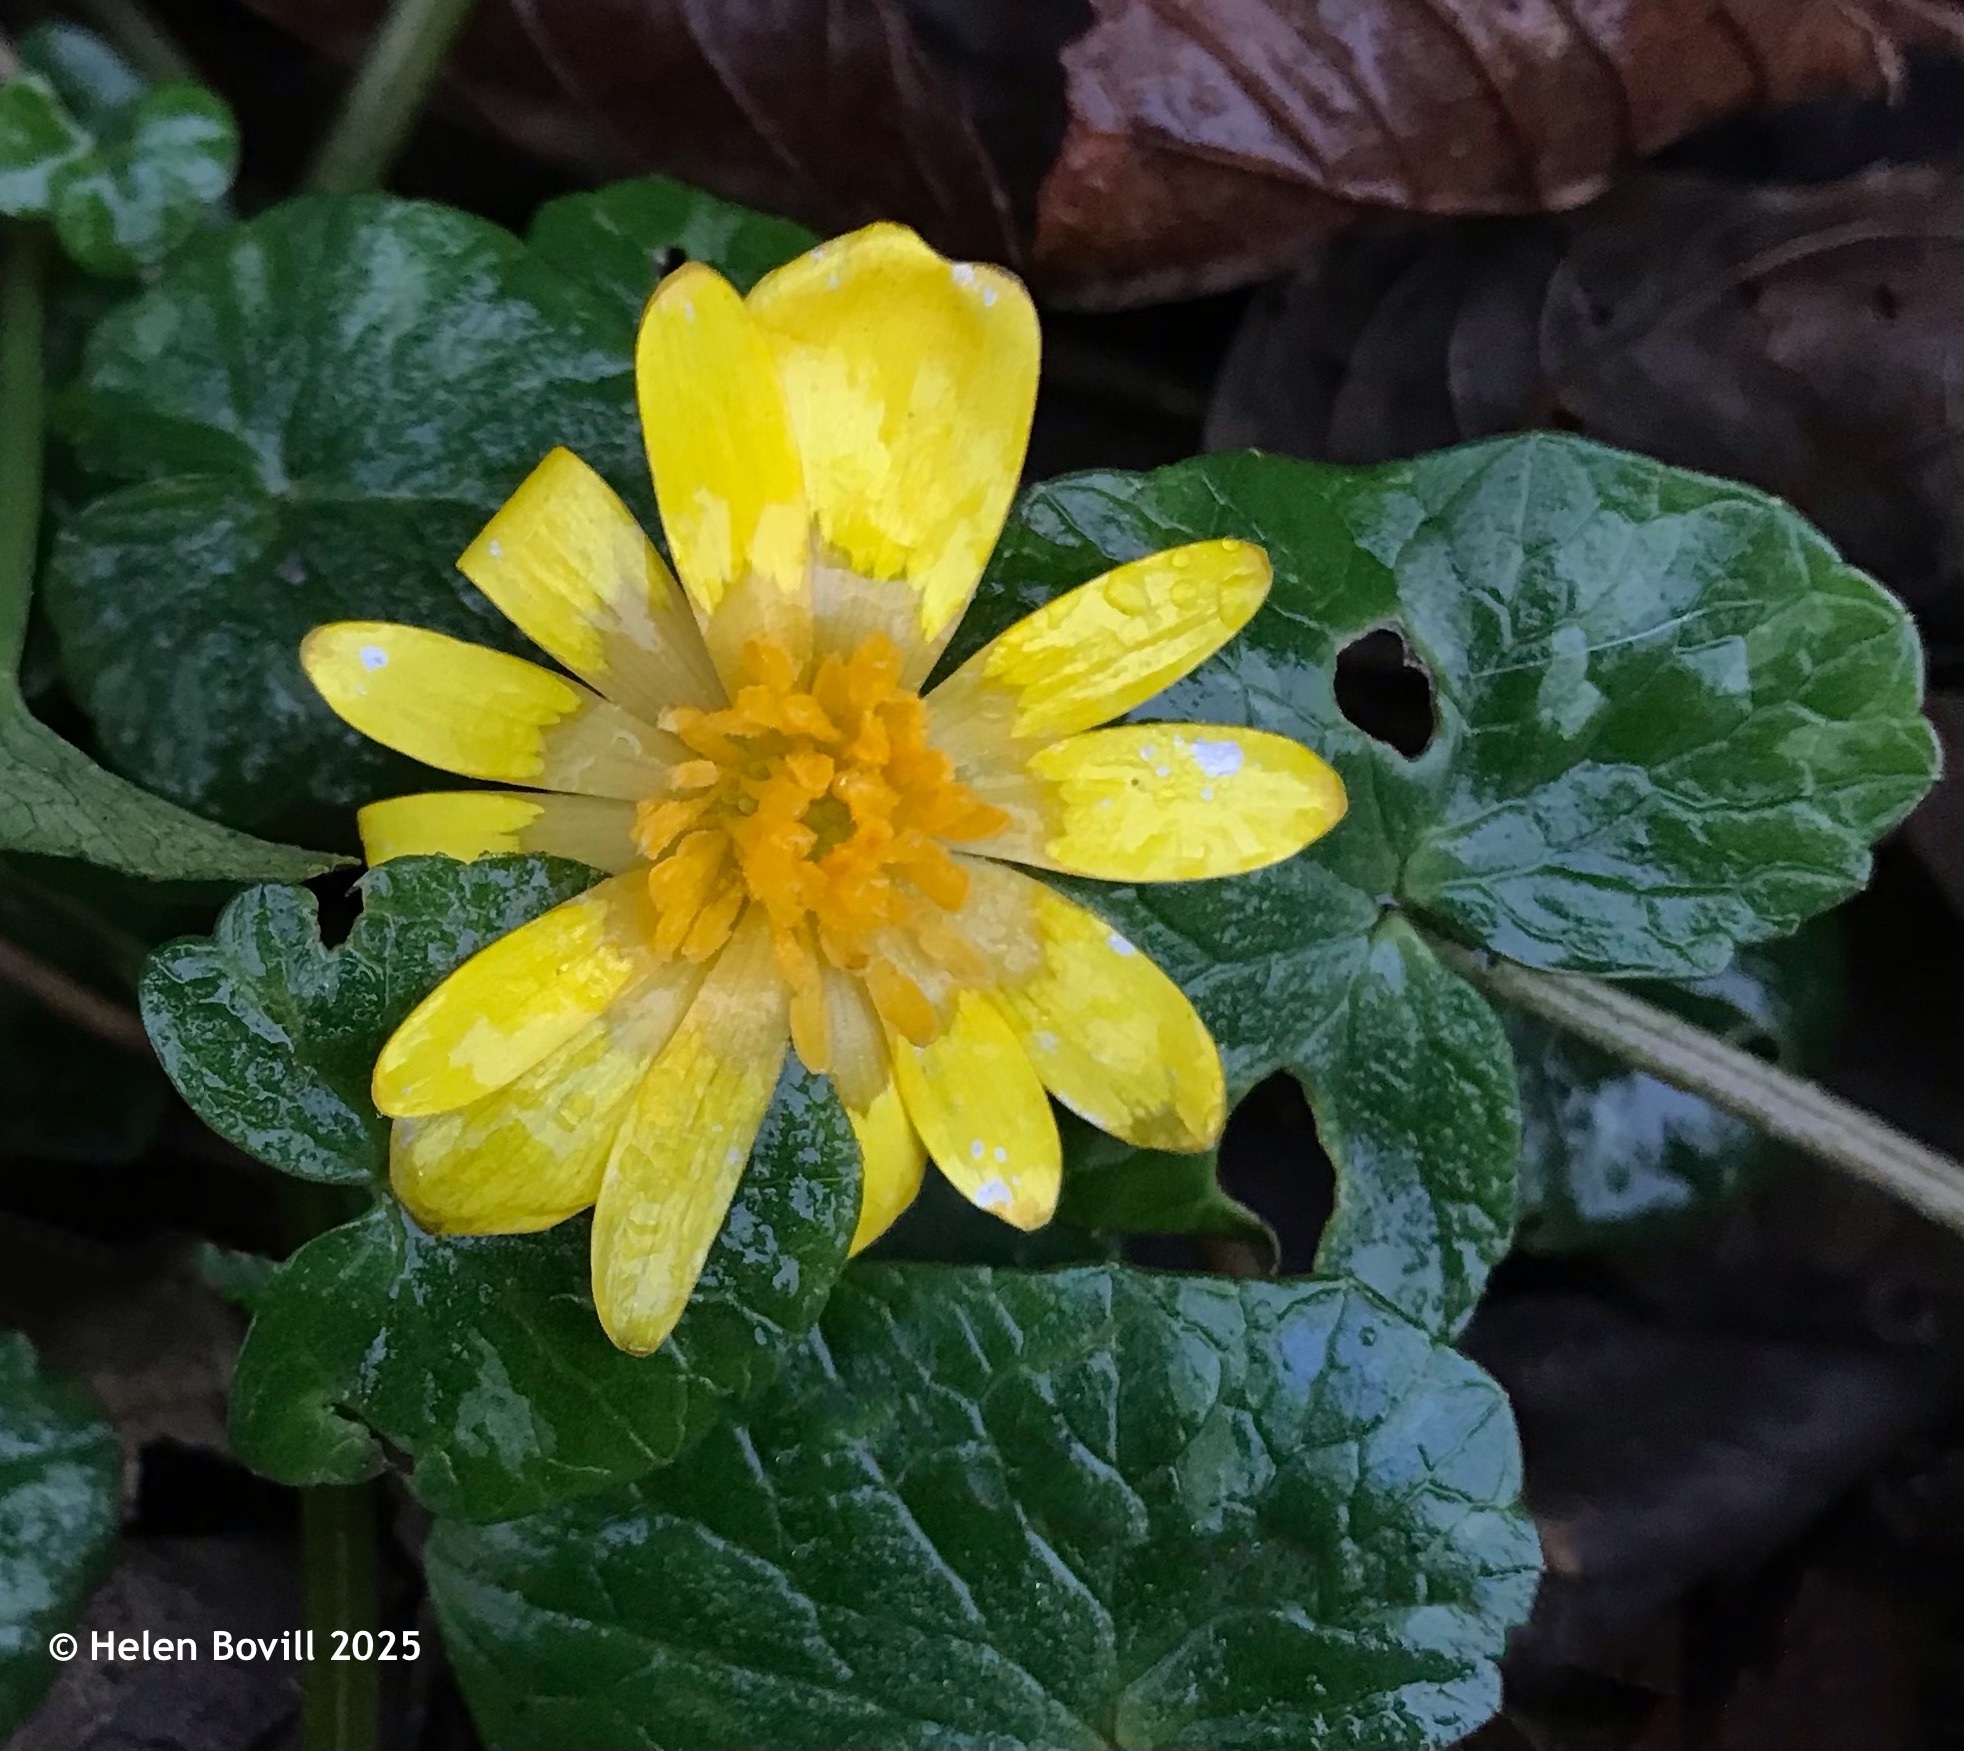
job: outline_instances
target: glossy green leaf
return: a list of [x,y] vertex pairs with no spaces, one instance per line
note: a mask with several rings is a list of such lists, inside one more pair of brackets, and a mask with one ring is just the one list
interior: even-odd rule
[[[1025,611],[1120,561],[1194,539],[1240,535],[1268,549],[1277,578],[1268,606],[1225,650],[1138,715],[1262,726],[1293,735],[1332,759],[1349,787],[1350,814],[1330,836],[1290,864],[1233,881],[1151,889],[1076,888],[1181,979],[1220,1041],[1236,1096],[1280,1068],[1303,1081],[1340,1181],[1320,1268],[1356,1272],[1419,1319],[1449,1327],[1464,1315],[1511,1234],[1519,1119],[1505,1037],[1491,1014],[1398,918],[1407,912],[1531,963],[1683,978],[1721,969],[1739,944],[1780,936],[1866,880],[1869,847],[1928,787],[1935,754],[1919,708],[1919,649],[1903,611],[1788,510],[1765,496],[1562,437],[1532,435],[1358,471],[1253,455],[1209,457],[1147,475],[1090,474],[1038,487],[1020,505],[950,662]],[[1395,627],[1431,677],[1437,724],[1428,747],[1410,760],[1346,720],[1333,685],[1339,651],[1369,631]]]
[[0,1734],[8,1733],[24,1719],[61,1668],[47,1653],[48,1637],[74,1621],[92,1587],[105,1568],[116,1536],[120,1459],[115,1435],[83,1390],[43,1375],[31,1344],[18,1334],[0,1334],[0,1578]]
[[150,88],[104,41],[72,25],[54,22],[33,31],[19,45],[23,71],[0,89],[0,214],[49,220],[68,255],[88,272],[116,279],[157,267],[203,223],[230,189],[238,165],[239,137],[229,109],[215,93],[191,82],[173,82]]
[[387,1175],[388,1124],[371,1102],[368,1082],[381,1047],[411,1009],[444,975],[488,943],[591,885],[595,872],[567,862],[512,855],[465,864],[438,857],[399,858],[372,871],[361,881],[362,910],[344,941],[331,949],[322,942],[316,898],[302,887],[268,886],[251,889],[228,904],[211,937],[184,938],[158,949],[142,979],[143,1020],[164,1069],[189,1105],[211,1128],[260,1160],[306,1179],[356,1184]]
[[817,237],[800,225],[750,210],[670,180],[650,176],[558,198],[541,207],[528,234],[529,245],[552,264],[606,298],[628,320],[635,323],[659,279],[687,260],[708,263],[745,293],[768,272],[818,243]]
[[169,943],[153,957],[141,987],[144,1018],[167,1074],[206,1123],[255,1156],[305,1179],[374,1185],[377,1209],[310,1242],[249,1294],[255,1317],[234,1378],[233,1440],[242,1460],[288,1483],[350,1482],[380,1469],[385,1445],[412,1465],[412,1484],[431,1506],[470,1518],[511,1515],[663,1465],[700,1431],[720,1403],[767,1380],[779,1343],[809,1329],[843,1261],[858,1212],[858,1146],[829,1087],[788,1070],[697,1291],[677,1331],[653,1357],[629,1358],[605,1339],[589,1296],[586,1219],[539,1234],[453,1240],[425,1235],[386,1192],[388,1130],[367,1092],[375,1056],[412,1006],[476,949],[590,885],[593,871],[537,857],[491,857],[469,864],[422,856],[393,860],[363,878],[362,909],[342,944],[324,946],[313,895],[296,888],[253,888],[226,907],[213,936]]
[[1503,1396],[1474,1366],[1355,1286],[1236,1283],[1092,1267],[1038,1276],[951,1268],[858,1266],[755,1410],[714,1430],[681,1464],[620,1492],[498,1527],[437,1526],[426,1555],[446,1644],[487,1739],[497,1747],[735,1746],[1420,1748],[1450,1744],[1496,1708],[1501,1639],[1531,1601],[1538,1547],[1518,1503],[1517,1441]]
[[340,724],[304,682],[296,647],[311,626],[341,617],[397,619],[520,650],[517,634],[453,569],[456,556],[514,487],[555,443],[577,450],[645,511],[650,499],[631,389],[631,329],[600,299],[561,276],[501,229],[455,211],[378,197],[297,200],[186,248],[153,289],[111,315],[94,334],[64,418],[86,467],[130,484],[89,505],[59,532],[45,590],[69,682],[93,720],[107,758],[145,785],[236,826],[308,834],[347,833],[350,805],[427,783],[428,775]]
[[355,1481],[382,1468],[384,1445],[411,1465],[410,1484],[431,1509],[467,1518],[500,1519],[643,1474],[674,1459],[712,1423],[726,1400],[748,1396],[772,1376],[782,1344],[810,1328],[831,1292],[857,1217],[857,1144],[829,1086],[792,1065],[786,1072],[725,1225],[681,1323],[655,1354],[634,1358],[614,1348],[602,1331],[588,1291],[588,1220],[530,1235],[449,1240],[424,1234],[394,1201],[307,1244],[254,1296],[255,1319],[239,1358],[232,1399],[232,1440],[239,1457],[266,1475],[293,1484]]
[[[1773,1167],[1779,1153],[1756,1128],[1524,1014],[1510,1011],[1505,1018],[1520,1074],[1523,1114],[1520,1244],[1538,1252],[1560,1253],[1628,1242],[1672,1221],[1719,1208]],[[1840,995],[1836,935],[1824,920],[1785,941],[1742,949],[1731,967],[1710,978],[1676,984],[1640,984],[1637,992],[1737,1045],[1758,1050],[1797,1073],[1817,1071],[1833,1036]]]

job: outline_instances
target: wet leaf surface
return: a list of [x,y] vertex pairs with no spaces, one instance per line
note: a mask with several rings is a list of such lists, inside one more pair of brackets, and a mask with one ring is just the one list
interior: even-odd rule
[[109,761],[148,787],[239,827],[345,834],[351,805],[416,786],[420,769],[366,741],[334,717],[303,679],[296,649],[313,625],[339,618],[397,619],[506,646],[517,636],[454,569],[454,558],[533,465],[557,442],[577,449],[636,503],[649,498],[631,394],[630,332],[601,301],[542,263],[505,231],[462,213],[378,197],[295,201],[189,248],[158,285],[97,328],[66,416],[84,464],[99,478],[130,483],[95,500],[60,529],[45,590],[69,683],[91,716]]
[[31,1344],[17,1334],[0,1334],[0,1563],[7,1581],[0,1591],[0,1732],[12,1732],[60,1670],[47,1651],[47,1637],[70,1624],[108,1560],[117,1529],[118,1453],[114,1434],[82,1390],[43,1374]]
[[778,1345],[810,1327],[842,1263],[858,1211],[858,1148],[829,1086],[788,1070],[690,1307],[676,1333],[651,1357],[627,1357],[605,1339],[589,1296],[586,1219],[537,1234],[456,1240],[424,1234],[385,1190],[388,1128],[368,1097],[369,1076],[380,1046],[418,1000],[471,952],[590,884],[594,872],[533,857],[497,857],[464,866],[443,858],[396,859],[363,879],[363,909],[341,946],[323,946],[312,896],[293,888],[254,888],[229,905],[212,938],[186,938],[159,951],[144,979],[144,1016],[167,1073],[207,1124],[264,1161],[308,1179],[375,1185],[376,1209],[309,1242],[251,1294],[254,1319],[233,1384],[232,1433],[238,1455],[262,1474],[296,1484],[355,1481],[381,1469],[385,1444],[411,1467],[411,1485],[431,1507],[470,1518],[507,1516],[630,1478],[674,1458],[730,1399],[768,1379]]
[[1445,1745],[1493,1710],[1501,1636],[1532,1596],[1535,1544],[1515,1505],[1515,1444],[1504,1399],[1473,1367],[1354,1286],[1233,1283],[1097,1268],[1035,1276],[949,1268],[857,1266],[755,1411],[709,1436],[689,1460],[625,1492],[488,1529],[440,1523],[429,1549],[430,1578],[448,1643],[487,1736],[505,1746],[687,1745],[1413,1747]]
[[141,997],[145,1026],[166,1072],[192,1109],[217,1132],[256,1158],[302,1178],[360,1186],[387,1175],[388,1126],[369,1098],[370,1073],[384,1042],[426,992],[478,949],[592,884],[596,873],[572,863],[518,856],[487,858],[466,866],[437,856],[397,859],[367,874],[360,885],[363,906],[344,942],[330,948],[322,941],[317,901],[303,888],[268,886],[251,889],[228,904],[210,937],[186,937],[159,948],[144,974]]
[[[1449,1327],[1465,1316],[1513,1233],[1519,1117],[1512,1059],[1493,1012],[1435,960],[1407,913],[1520,960],[1576,970],[1680,977],[1716,974],[1741,944],[1782,935],[1865,880],[1869,845],[1926,789],[1933,766],[1913,636],[1900,610],[1773,501],[1570,440],[1503,441],[1375,470],[1314,469],[1259,455],[1208,459],[1143,476],[1088,474],[1036,489],[1019,508],[956,655],[1049,595],[1135,556],[1202,537],[1245,536],[1268,549],[1278,580],[1265,610],[1220,655],[1147,708],[1170,721],[1252,723],[1295,735],[1333,760],[1350,790],[1350,815],[1328,838],[1289,864],[1232,881],[1135,890],[1082,884],[1075,890],[1183,982],[1221,1045],[1235,1097],[1278,1069],[1302,1081],[1338,1174],[1337,1212],[1325,1235],[1318,1269],[1360,1276],[1421,1321]],[[1429,674],[1437,723],[1425,751],[1411,760],[1347,720],[1333,685],[1340,648],[1390,626]]]

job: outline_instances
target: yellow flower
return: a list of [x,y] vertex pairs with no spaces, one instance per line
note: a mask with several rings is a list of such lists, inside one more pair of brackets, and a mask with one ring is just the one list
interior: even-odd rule
[[811,251],[741,297],[713,270],[689,264],[665,279],[645,310],[635,360],[645,441],[680,586],[631,514],[593,470],[563,448],[546,458],[461,557],[460,570],[572,676],[408,626],[351,622],[318,627],[302,647],[305,669],[333,710],[366,735],[446,771],[530,788],[404,796],[361,811],[368,857],[535,851],[582,860],[612,877],[488,947],[436,988],[386,1044],[373,1074],[376,1105],[394,1118],[391,1179],[419,1221],[453,1235],[543,1229],[593,1205],[592,1288],[605,1330],[626,1351],[652,1351],[676,1324],[727,1210],[789,1046],[836,1085],[863,1149],[863,1199],[854,1250],[874,1240],[915,1197],[927,1154],[971,1202],[1026,1230],[1048,1220],[1060,1190],[1060,1145],[1046,1091],[1102,1128],[1146,1148],[1198,1151],[1217,1140],[1225,1112],[1219,1052],[1182,992],[1122,936],[1015,865],[1135,883],[1230,875],[1286,858],[1335,824],[1346,806],[1340,780],[1315,754],[1277,734],[1159,723],[1102,728],[1202,662],[1253,616],[1270,583],[1263,551],[1233,539],[1204,542],[1135,561],[1049,603],[985,647],[925,699],[918,692],[964,611],[1007,514],[1027,443],[1039,369],[1036,315],[1019,281],[990,267],[946,262],[905,228],[880,224]]

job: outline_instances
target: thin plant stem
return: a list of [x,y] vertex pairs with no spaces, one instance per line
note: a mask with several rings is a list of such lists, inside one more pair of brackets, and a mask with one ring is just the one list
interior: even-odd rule
[[304,187],[315,193],[351,193],[380,188],[396,159],[444,59],[471,12],[474,0],[396,0],[371,42],[341,110],[304,178]]
[[315,1486],[302,1491],[302,1537],[305,1584],[305,1626],[313,1635],[303,1670],[301,1751],[375,1751],[378,1728],[377,1666],[372,1658],[331,1657],[354,1650],[337,1645],[334,1632],[375,1631],[378,1619],[375,1567],[376,1534],[375,1485],[367,1483],[350,1486]]
[[139,0],[80,0],[81,9],[139,73],[154,83],[194,80],[199,76],[189,56]]
[[1914,1141],[1881,1120],[1813,1084],[1614,985],[1584,977],[1538,971],[1433,937],[1432,946],[1447,964],[1498,999],[1539,1018],[1664,1081],[1752,1124],[1763,1133],[1903,1201],[1940,1225],[1964,1233],[1964,1164]]
[[36,1000],[52,1014],[103,1041],[133,1055],[148,1059],[155,1055],[138,1013],[86,987],[64,972],[5,939],[0,939],[0,984],[11,985]]
[[43,339],[47,238],[37,226],[0,224],[0,708],[18,700],[18,669],[25,643],[29,603],[38,552],[43,478],[45,402]]

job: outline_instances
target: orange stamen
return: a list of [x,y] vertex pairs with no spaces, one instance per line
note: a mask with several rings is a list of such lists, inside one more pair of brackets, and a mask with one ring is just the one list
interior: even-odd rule
[[732,704],[721,709],[673,708],[660,722],[696,756],[673,767],[665,794],[646,799],[637,810],[635,840],[653,865],[648,878],[658,952],[702,962],[722,947],[748,903],[760,904],[771,923],[777,967],[790,993],[793,1042],[808,1068],[823,1071],[832,1051],[822,963],[859,974],[886,1025],[916,1043],[932,1041],[943,1024],[919,981],[894,962],[928,969],[936,990],[984,983],[989,966],[949,918],[966,902],[970,881],[946,845],[984,840],[1007,824],[1002,811],[980,801],[957,779],[951,759],[930,744],[926,707],[902,682],[903,657],[890,638],[875,633],[848,656],[826,655],[805,679],[791,653],[766,638],[746,645]]

